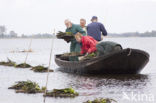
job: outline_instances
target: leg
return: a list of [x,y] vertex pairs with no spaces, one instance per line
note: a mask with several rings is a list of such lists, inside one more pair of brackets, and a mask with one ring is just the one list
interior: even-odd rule
[[75,46],[75,52],[80,52],[81,50],[81,45],[78,43],[76,43]]
[[75,43],[71,42],[70,47],[70,52],[75,52]]

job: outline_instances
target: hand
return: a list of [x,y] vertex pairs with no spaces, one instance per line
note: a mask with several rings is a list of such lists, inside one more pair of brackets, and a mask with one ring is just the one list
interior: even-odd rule
[[85,58],[85,56],[82,56],[78,57],[78,60],[81,61]]
[[89,53],[86,53],[85,56],[88,56]]

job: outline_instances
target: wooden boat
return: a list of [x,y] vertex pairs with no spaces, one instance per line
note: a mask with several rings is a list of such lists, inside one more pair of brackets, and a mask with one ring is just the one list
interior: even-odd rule
[[71,61],[61,60],[60,57],[62,55],[57,55],[55,56],[55,60],[56,64],[60,67],[60,69],[65,71],[67,72],[89,74],[136,74],[140,73],[140,72],[145,66],[148,63],[149,59],[149,54],[146,52],[141,50],[129,48],[116,52],[106,55],[100,57],[96,57],[89,60],[83,61]]

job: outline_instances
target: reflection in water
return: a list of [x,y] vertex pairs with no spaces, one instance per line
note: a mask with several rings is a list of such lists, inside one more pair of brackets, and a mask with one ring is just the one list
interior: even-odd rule
[[[73,87],[77,89],[83,90],[87,90],[85,91],[83,91],[82,94],[89,95],[101,94],[103,90],[104,91],[109,91],[110,93],[126,91],[132,91],[130,90],[136,91],[140,90],[142,91],[146,86],[149,81],[148,75],[136,74],[134,75],[105,75],[101,76],[101,75],[94,76],[90,76],[70,75],[68,76],[73,79],[72,80],[68,85]],[[88,92],[91,91],[91,93]]]

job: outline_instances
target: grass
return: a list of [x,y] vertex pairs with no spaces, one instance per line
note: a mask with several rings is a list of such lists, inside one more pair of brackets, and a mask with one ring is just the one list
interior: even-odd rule
[[16,93],[40,93],[44,92],[45,88],[45,87],[40,88],[40,86],[36,83],[29,80],[25,81],[19,81],[17,82],[12,86],[7,89],[15,89],[16,91]]
[[17,68],[28,68],[33,67],[31,65],[24,63],[22,63],[15,66]]
[[44,96],[51,97],[75,97],[79,95],[76,91],[75,93],[75,90],[72,88],[67,88],[63,89],[53,89],[52,91],[48,91],[45,95],[44,93]]
[[[48,72],[48,67],[43,67],[45,66],[37,65],[39,66],[32,67],[31,71],[32,70],[35,72]],[[49,70],[49,72],[53,72],[53,70]]]
[[83,103],[109,103],[116,102],[116,103],[118,102],[112,99],[104,98],[99,98],[101,99],[97,99],[93,100],[94,101],[89,100]]
[[16,66],[16,63],[12,61],[8,58],[7,57],[8,61],[7,62],[3,61],[0,62],[0,65],[7,66]]

